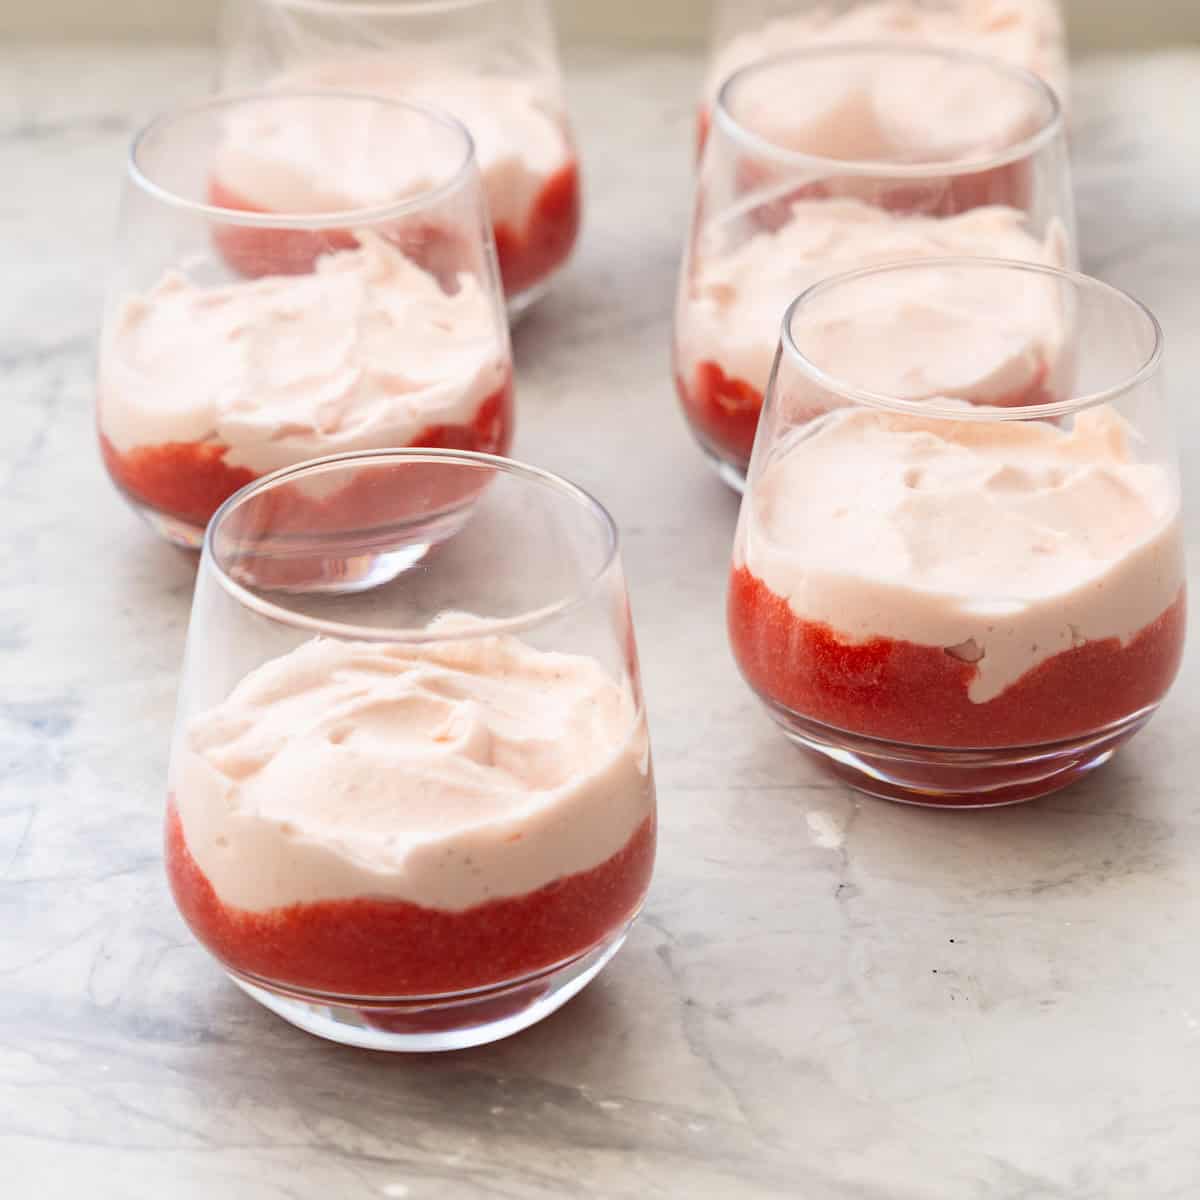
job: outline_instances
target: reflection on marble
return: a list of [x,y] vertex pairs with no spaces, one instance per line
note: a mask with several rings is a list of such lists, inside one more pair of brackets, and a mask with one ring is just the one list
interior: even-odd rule
[[[1193,1196],[1200,1173],[1200,801],[1195,786],[1199,638],[1161,719],[1109,769],[1062,796],[1025,808],[956,817],[863,801],[816,776],[779,738],[737,679],[722,639],[722,585],[736,504],[693,452],[670,390],[667,329],[687,196],[695,60],[669,56],[583,57],[573,64],[574,101],[589,177],[586,239],[570,274],[517,332],[522,456],[568,473],[608,501],[622,525],[651,706],[664,821],[661,865],[646,918],[609,972],[556,1017],[507,1043],[448,1057],[406,1060],[325,1046],[275,1020],[226,984],[174,915],[159,867],[159,823],[166,749],[193,571],[190,560],[155,542],[113,495],[95,458],[90,410],[93,344],[126,133],[158,104],[201,87],[208,64],[194,51],[6,50],[0,58],[0,232],[9,282],[0,298],[0,360],[5,402],[0,474],[5,516],[0,567],[0,1194],[54,1200],[562,1197],[802,1197],[809,1200],[966,1200]],[[1200,357],[1192,326],[1200,269],[1200,55],[1093,62],[1080,71],[1074,139],[1089,263],[1157,307],[1172,338],[1172,377],[1190,469],[1200,468],[1200,415],[1189,400]]]

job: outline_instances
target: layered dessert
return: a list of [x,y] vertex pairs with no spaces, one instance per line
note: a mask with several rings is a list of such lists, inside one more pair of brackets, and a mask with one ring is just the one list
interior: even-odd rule
[[510,636],[480,636],[420,645],[350,643],[317,638],[249,673],[221,704],[187,723],[175,761],[167,829],[167,869],[178,907],[196,935],[222,963],[245,978],[330,997],[395,998],[444,995],[508,983],[572,960],[617,935],[637,912],[649,884],[655,847],[654,796],[645,726],[629,692],[590,657],[538,651]]
[[[471,132],[492,224],[505,293],[514,297],[541,282],[565,262],[577,237],[581,211],[581,192],[577,160],[564,115],[534,80],[465,72],[462,68],[394,55],[375,55],[323,62],[285,75],[278,86],[293,89],[335,89],[415,102],[453,113]],[[294,99],[281,119],[279,112],[248,112],[231,121],[210,176],[211,201],[225,208],[276,213],[323,213],[372,208],[423,193],[440,182],[440,172],[430,173],[432,154],[387,155],[372,142],[364,111],[362,129],[345,128],[345,112],[331,115],[319,100]],[[252,252],[240,251],[232,232],[222,244],[234,265],[250,273],[282,270],[304,257],[296,236],[255,229],[240,236],[253,241]],[[427,226],[425,239],[454,238],[454,230]]]
[[[692,428],[712,453],[745,473],[779,339],[780,322],[789,304],[807,287],[845,270],[905,260],[968,255],[1061,265],[1066,257],[1065,236],[1053,231],[1044,243],[1027,232],[1025,213],[1005,206],[990,206],[947,218],[898,214],[854,200],[807,200],[790,205],[779,227],[754,233],[729,249],[737,226],[722,222],[702,231],[693,254],[690,275],[683,280],[676,318],[675,368],[678,391]],[[1046,358],[1032,351],[1025,377],[1006,376],[1002,396],[990,382],[986,364],[976,379],[966,376],[930,380],[931,396],[952,385],[951,395],[994,403],[1028,403],[1047,380]],[[1038,346],[1050,325],[1043,305],[1018,306],[1012,315],[1025,350]],[[955,294],[952,276],[937,304],[963,304],[970,298]]]
[[[766,22],[762,27],[734,37],[713,56],[705,86],[705,99],[700,118],[700,146],[707,136],[710,109],[722,84],[742,67],[782,53],[823,46],[895,43],[932,46],[965,51],[996,59],[1039,75],[1064,99],[1068,88],[1068,71],[1064,25],[1057,0],[952,0],[948,3],[930,3],[925,0],[866,0],[848,7],[825,4],[810,5],[806,11]],[[947,104],[947,117],[952,128],[957,116]],[[799,105],[785,105],[781,111],[795,113]],[[837,87],[829,95],[831,100],[839,95]]]
[[790,204],[803,199],[852,198],[901,213],[947,216],[994,204],[1027,209],[1034,203],[1040,160],[1030,141],[1052,118],[1046,97],[1021,77],[1010,77],[987,64],[874,50],[866,54],[842,51],[812,60],[771,60],[740,84],[727,110],[743,136],[729,139],[735,154],[732,167],[735,190],[750,219],[773,229]]
[[[332,453],[416,445],[505,453],[512,438],[512,385],[509,349],[488,296],[472,276],[458,275],[453,292],[385,239],[360,231],[357,247],[323,255],[309,274],[272,276],[217,286],[199,286],[181,272],[169,271],[149,291],[125,300],[102,346],[99,382],[99,432],[105,462],[115,482],[136,504],[202,528],[220,503],[242,485],[279,468]],[[355,497],[315,494],[310,515],[354,507]]]
[[1177,491],[1165,469],[1136,461],[1132,431],[1113,409],[1102,405],[1065,422],[936,419],[857,408],[834,410],[780,445],[747,499],[737,543],[728,606],[729,632],[741,672],[759,694],[787,714],[851,734],[919,747],[960,748],[1031,747],[1089,735],[1150,709],[1162,699],[1180,666],[1185,624],[1184,575]]

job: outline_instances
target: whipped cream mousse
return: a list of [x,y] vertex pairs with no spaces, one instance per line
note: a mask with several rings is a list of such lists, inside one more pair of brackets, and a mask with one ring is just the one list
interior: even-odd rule
[[866,0],[839,12],[833,5],[818,4],[803,13],[768,21],[760,28],[734,37],[712,59],[704,91],[710,104],[721,86],[734,72],[750,64],[783,52],[827,45],[897,42],[962,50],[997,59],[1039,75],[1064,98],[1069,84],[1064,24],[1057,0],[954,0],[950,3],[931,4],[917,0]]
[[484,636],[418,645],[350,643],[317,638],[249,673],[221,705],[193,719],[183,730],[168,819],[168,872],[180,910],[197,936],[228,968],[268,982],[340,997],[401,997],[441,994],[505,983],[581,955],[615,934],[635,915],[649,884],[655,843],[654,798],[646,726],[629,693],[592,658],[539,651],[511,636]]
[[[732,250],[723,249],[724,229],[720,224],[703,231],[693,256],[692,276],[683,281],[676,320],[676,384],[687,415],[701,439],[722,457],[744,468],[748,462],[778,342],[781,319],[789,304],[808,287],[842,271],[903,260],[968,255],[1063,266],[1066,256],[1064,237],[1053,231],[1044,243],[1027,232],[1025,213],[1003,206],[986,207],[948,218],[896,214],[852,199],[798,201],[778,228],[757,233]],[[1032,393],[1044,385],[1059,317],[1040,298],[1015,305],[1008,337],[1018,343],[996,348],[1002,363],[978,352],[987,321],[973,319],[968,296],[956,295],[954,278],[948,275],[943,293],[928,300],[939,309],[959,307],[964,325],[964,343],[972,352],[948,368],[950,375],[924,379],[920,394],[904,393],[905,398],[927,398],[952,385],[951,395],[994,403],[1030,403]],[[882,311],[888,312],[892,298],[887,275],[878,281]],[[896,395],[897,379],[886,377],[887,357],[880,361],[882,390]],[[911,328],[891,331],[901,348],[912,338]],[[913,321],[922,319],[917,309],[908,310]]]
[[742,672],[757,692],[790,713],[850,733],[923,747],[1027,747],[1094,733],[1159,703],[1176,674],[1182,651],[1185,617],[1182,542],[1176,489],[1164,469],[1135,461],[1131,430],[1113,408],[1103,406],[1078,413],[1073,422],[933,419],[859,408],[835,410],[812,424],[765,463],[745,506],[735,553],[728,614],[733,647]]
[[[460,68],[392,53],[326,61],[287,73],[276,85],[287,89],[334,89],[414,102],[452,113],[471,133],[495,236],[502,278],[508,295],[520,293],[546,277],[566,259],[578,234],[581,200],[578,165],[564,115],[533,80],[465,72]],[[363,128],[346,128],[346,113],[331,114],[320,102],[299,97],[289,103],[285,115],[250,111],[231,121],[213,167],[211,186],[213,201],[230,208],[286,213],[347,211],[368,208],[420,194],[441,181],[440,173],[429,169],[437,154],[362,152],[370,143],[367,111],[358,118]]]
[[146,293],[125,300],[100,353],[99,424],[103,453],[114,480],[135,502],[202,527],[226,496],[262,474],[325,454],[411,445],[456,447],[504,453],[510,443],[512,420],[511,368],[504,330],[498,330],[488,297],[472,276],[460,275],[454,293],[380,236],[362,231],[357,248],[324,255],[310,274],[267,277],[217,286],[198,286],[180,272],[169,272]]

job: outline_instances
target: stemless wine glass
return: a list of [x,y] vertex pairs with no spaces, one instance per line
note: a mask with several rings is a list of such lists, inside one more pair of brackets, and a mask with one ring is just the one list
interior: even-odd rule
[[742,488],[776,344],[778,323],[790,299],[809,285],[842,270],[900,259],[974,254],[1069,266],[1075,261],[1074,211],[1059,103],[1047,85],[1031,73],[963,51],[890,45],[819,47],[759,61],[734,74],[722,87],[698,177],[691,230],[682,266],[674,333],[675,378],[684,413],[700,445],[728,484]]
[[[467,452],[406,450],[336,455],[275,473],[232,496],[209,524],[198,576],[170,767],[165,863],[176,901],[191,930],[244,990],[288,1021],[331,1040],[378,1049],[441,1050],[480,1044],[518,1031],[555,1010],[593,978],[620,948],[648,890],[655,849],[654,783],[633,631],[613,522],[597,501],[559,477],[498,457]],[[371,495],[379,502],[332,528],[304,530],[294,518],[299,497],[334,493]],[[386,584],[332,595],[322,583],[362,559],[383,560]],[[473,498],[446,523],[447,499]]]
[[330,87],[417,100],[452,111],[473,134],[496,241],[502,279],[512,317],[521,314],[547,290],[552,278],[565,263],[576,241],[581,217],[581,192],[577,156],[567,115],[552,16],[545,0],[225,0],[219,81],[223,87]]
[[719,0],[713,9],[709,59],[699,117],[699,143],[702,147],[711,111],[722,83],[736,71],[760,59],[789,50],[811,48],[817,45],[892,41],[973,51],[1040,74],[1066,103],[1069,81],[1065,25],[1059,0]]
[[504,453],[510,447],[513,421],[512,362],[503,302],[469,134],[454,118],[419,106],[385,99],[324,93],[230,96],[168,113],[150,124],[133,142],[99,361],[98,430],[104,460],[115,485],[155,529],[177,544],[198,548],[207,520],[228,496],[260,475],[321,455],[357,449],[426,445]]
[[1175,444],[1162,383],[1160,330],[1153,316],[1131,297],[1086,276],[1036,265],[962,258],[869,268],[820,282],[795,301],[787,315],[737,531],[728,608],[729,633],[739,669],[790,739],[858,789],[875,796],[927,805],[988,806],[1027,800],[1059,789],[1103,763],[1152,716],[1177,673],[1185,635],[1185,585]]

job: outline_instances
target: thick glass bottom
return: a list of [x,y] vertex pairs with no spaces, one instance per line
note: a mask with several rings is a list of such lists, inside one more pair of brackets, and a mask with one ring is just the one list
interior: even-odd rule
[[[434,537],[422,529],[423,537],[415,537],[400,546],[363,547],[360,553],[348,554],[336,560],[327,555],[320,557],[312,550],[298,550],[287,556],[276,549],[274,556],[262,551],[234,574],[241,582],[266,590],[302,593],[352,594],[387,584],[422,560],[436,542],[445,539],[446,533],[440,529]],[[126,495],[128,502],[153,530],[176,547],[194,552],[201,550],[205,529],[151,508]]]
[[761,696],[774,720],[791,740],[833,776],[871,797],[927,807],[988,808],[1027,802],[1063,789],[1107,763],[1118,749],[1146,724],[1158,707],[1151,705],[1112,725],[1077,738],[1030,747],[959,750],[918,747],[859,736],[821,724]]
[[265,1007],[304,1031],[340,1044],[375,1050],[417,1053],[456,1050],[485,1044],[513,1035],[547,1017],[581,991],[617,953],[626,938],[636,916],[606,940],[576,958],[526,978],[495,987],[456,994],[402,999],[368,999],[324,996],[286,988],[226,969],[234,983]]
[[[259,590],[306,595],[343,595],[361,592],[387,584],[423,560],[432,548],[452,538],[460,531],[473,509],[472,499],[451,508],[409,520],[392,521],[354,535],[316,532],[283,534],[273,539],[250,539],[241,547],[232,536],[221,548],[233,579]],[[205,528],[153,508],[124,491],[126,501],[151,528],[170,543],[189,552],[201,550]]]
[[199,526],[182,518],[163,513],[144,504],[124,490],[120,489],[124,498],[133,510],[149,525],[152,530],[171,544],[181,549],[198,552],[202,547],[205,530],[205,526]]
[[692,431],[703,453],[721,480],[739,495],[743,495],[746,489],[747,465],[728,456],[711,444],[693,427]]

